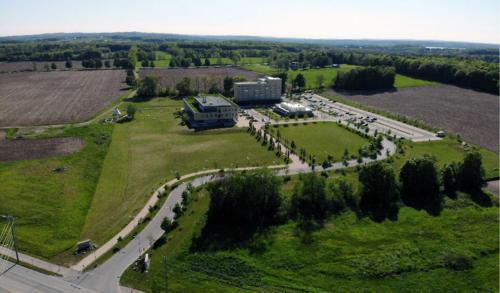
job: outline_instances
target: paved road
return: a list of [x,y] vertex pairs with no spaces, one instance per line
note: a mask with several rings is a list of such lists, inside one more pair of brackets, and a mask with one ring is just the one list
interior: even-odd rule
[[[101,292],[120,292],[119,285],[119,281],[122,274],[136,260],[149,249],[154,242],[163,235],[164,231],[160,227],[162,221],[165,216],[173,219],[174,215],[172,210],[176,203],[182,202],[182,192],[187,188],[187,183],[182,183],[170,193],[165,203],[157,214],[146,227],[143,231],[142,231],[118,253],[116,254],[101,266],[90,272],[85,274],[77,280],[72,280],[81,286]],[[200,186],[216,179],[213,175],[208,175],[191,180],[191,184],[195,187]]]
[[487,186],[486,189],[496,195],[499,195],[500,185],[500,181],[498,180],[494,180],[496,181],[491,181],[487,182]]
[[[163,230],[159,227],[164,217],[173,218],[174,214],[171,208],[182,201],[182,194],[188,183],[183,183],[173,190],[160,210],[145,228],[134,239],[102,265],[87,273],[73,274],[74,270],[65,273],[64,279],[45,275],[17,266],[0,278],[0,288],[6,292],[72,292],[76,290],[80,292],[111,292],[123,292],[119,284],[120,277],[127,268],[137,259],[149,249],[154,242],[163,235]],[[302,173],[311,172],[312,168],[297,157],[298,156],[291,155],[292,163],[285,169],[281,166],[271,166],[280,169],[276,171],[279,176]],[[196,187],[219,178],[213,175],[202,175],[208,172],[216,172],[216,169],[185,175],[183,179],[195,176],[202,176],[192,180],[191,184]],[[382,160],[395,153],[396,147],[390,140],[383,140],[383,149],[376,160]],[[339,161],[326,170],[340,169],[346,167]],[[351,167],[360,164],[355,160],[350,160],[347,165]],[[88,265],[95,258],[90,255],[84,265]],[[156,194],[164,189],[164,185],[156,191],[151,198],[157,198]],[[365,158],[361,164],[373,161],[373,159]],[[255,123],[256,127],[261,128],[265,123]],[[315,171],[323,170],[321,166],[315,166]],[[248,170],[256,168],[239,168],[235,170]],[[111,247],[117,242],[110,241]],[[369,133],[374,134],[373,126]],[[286,148],[282,146],[284,152]],[[149,207],[149,203],[145,207]]]
[[38,293],[71,293],[75,292],[88,293],[95,293],[97,292],[66,281],[59,277],[49,276],[23,267],[17,264],[4,274],[0,276],[0,292],[19,293],[23,292]]

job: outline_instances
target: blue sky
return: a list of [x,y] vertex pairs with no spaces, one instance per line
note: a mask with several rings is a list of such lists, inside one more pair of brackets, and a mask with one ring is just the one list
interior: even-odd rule
[[190,34],[225,35],[249,35],[310,38],[424,39],[500,43],[499,16],[499,0],[371,0],[248,0],[242,1],[230,0],[149,0],[143,1],[121,0],[0,0],[0,36],[57,32],[100,32],[133,31]]

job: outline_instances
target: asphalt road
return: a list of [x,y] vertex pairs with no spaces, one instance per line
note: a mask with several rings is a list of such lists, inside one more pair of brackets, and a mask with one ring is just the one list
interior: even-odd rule
[[[182,194],[188,183],[182,183],[172,191],[158,213],[140,233],[122,249],[103,264],[90,272],[78,274],[70,274],[63,278],[44,275],[25,268],[19,265],[0,277],[0,292],[103,292],[107,293],[124,292],[119,283],[122,273],[151,247],[154,242],[163,235],[164,231],[160,228],[161,222],[165,217],[173,218],[174,214],[172,210],[175,204],[182,202]],[[297,161],[298,157],[291,157],[293,161],[286,169],[278,170],[277,175],[284,175],[311,172],[312,168],[305,163]],[[383,140],[384,148],[376,160],[382,160],[395,153],[396,147],[390,140]],[[192,180],[190,184],[197,187],[219,178],[213,175],[206,175]],[[355,160],[348,161],[349,167],[374,161],[366,157],[360,164]],[[339,161],[326,170],[340,169],[346,167]],[[323,170],[321,166],[315,166],[315,171]],[[370,133],[373,134],[375,128],[371,127]]]
[[[71,293],[75,292],[86,293],[95,293],[97,292],[66,281],[59,277],[46,275],[18,265],[16,265],[4,274],[0,276],[0,292],[19,293],[23,292],[38,293]],[[105,291],[97,291],[101,293]]]

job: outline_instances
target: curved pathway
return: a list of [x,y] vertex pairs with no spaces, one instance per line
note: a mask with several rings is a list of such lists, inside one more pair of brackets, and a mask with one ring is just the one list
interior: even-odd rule
[[[42,268],[62,274],[64,280],[57,286],[64,286],[75,283],[77,288],[82,288],[104,292],[122,292],[123,287],[119,285],[120,278],[123,272],[151,247],[154,242],[165,233],[161,228],[161,221],[166,217],[173,219],[174,214],[172,210],[175,205],[182,202],[182,194],[190,182],[193,187],[197,187],[222,178],[218,175],[219,169],[196,172],[182,176],[179,180],[175,179],[168,182],[156,190],[142,209],[129,224],[110,240],[69,269],[62,269],[58,266],[50,266],[50,264],[39,263]],[[346,166],[341,162],[334,163],[331,167],[325,169],[317,165],[313,168],[300,160],[296,154],[290,154],[291,163],[287,165],[270,166],[266,168],[275,169],[276,175],[281,176],[303,173],[334,170],[368,163],[373,161],[385,159],[396,152],[396,145],[385,138],[382,143],[383,148],[376,159],[365,158],[360,162],[353,160],[348,161]],[[191,178],[195,178],[188,182],[183,182],[171,191],[167,199],[158,212],[143,230],[123,248],[104,263],[90,272],[80,273],[98,258],[111,249],[117,242],[119,237],[125,237],[136,227],[140,219],[144,218],[149,212],[149,206],[155,205],[158,200],[158,194],[162,193],[172,185]],[[267,167],[248,167],[227,170],[229,173],[236,171],[253,170]],[[262,123],[254,123],[257,129],[261,129],[265,125]],[[280,145],[283,152],[287,150],[286,146]],[[34,262],[34,258],[27,263]],[[55,278],[48,275],[47,278]],[[41,292],[52,292],[49,290]]]

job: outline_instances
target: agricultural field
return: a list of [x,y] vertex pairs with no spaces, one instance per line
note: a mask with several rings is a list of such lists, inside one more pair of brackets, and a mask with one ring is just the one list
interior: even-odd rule
[[159,99],[148,102],[135,103],[138,109],[135,120],[129,123],[112,125],[93,124],[82,127],[67,127],[63,129],[49,129],[33,136],[43,139],[54,137],[81,137],[86,143],[81,151],[64,156],[22,161],[0,162],[0,184],[2,188],[0,199],[5,205],[0,206],[0,214],[11,214],[17,217],[19,246],[22,251],[62,264],[69,264],[76,260],[72,253],[76,243],[83,239],[91,239],[98,244],[102,244],[122,228],[140,210],[156,188],[180,175],[203,170],[249,166],[274,165],[285,164],[282,160],[262,146],[244,129],[237,128],[195,132],[182,125],[179,117],[175,114],[182,105],[180,100]]
[[[0,62],[0,73],[7,73],[29,71],[46,71],[46,66],[50,66],[52,63],[56,63],[57,69],[55,70],[67,70],[65,67],[65,61],[20,61],[18,62]],[[72,70],[84,69],[83,68],[80,61],[73,60],[72,63]]]
[[0,139],[0,162],[38,159],[40,158],[62,156],[77,152],[83,148],[85,142],[81,138],[71,137],[66,137],[62,138],[34,139],[28,139],[4,140]]
[[242,77],[249,81],[255,80],[261,75],[254,72],[233,67],[224,67],[218,68],[210,67],[208,68],[175,68],[167,69],[145,68],[140,71],[140,76],[144,77],[148,75],[152,75],[159,76],[161,87],[166,88],[174,89],[176,84],[181,81],[185,77],[189,77],[191,80],[191,84],[196,91],[203,92],[207,92],[210,87],[211,82],[216,82],[222,90],[223,86],[223,80],[226,76],[235,77]]
[[106,157],[82,234],[82,239],[89,238],[101,243],[113,235],[129,222],[130,216],[136,214],[144,205],[155,189],[165,182],[176,178],[177,173],[183,175],[193,172],[214,169],[251,166],[279,165],[284,163],[265,147],[261,146],[245,129],[237,128],[195,132],[182,125],[176,113],[182,106],[182,101],[163,98],[147,102],[135,103],[139,110],[133,122],[115,125],[110,148]]
[[44,72],[31,72],[7,74],[0,74],[0,123],[0,127],[6,127],[70,123],[86,121],[90,119],[127,92],[125,81],[125,72],[121,70],[95,70],[93,71],[66,71]]
[[316,156],[316,162],[320,164],[327,159],[328,155],[333,156],[335,161],[340,161],[346,148],[350,155],[358,155],[358,149],[370,143],[367,139],[340,126],[333,122],[320,122],[318,123],[309,123],[305,124],[301,123],[286,125],[280,125],[278,129],[282,137],[295,142],[297,151],[301,148],[305,148],[307,155],[311,154]]
[[369,106],[376,109],[392,112],[422,121],[432,127],[439,128],[459,134],[467,141],[497,152],[499,148],[499,100],[497,96],[448,85],[437,85],[429,87],[418,87],[406,88],[395,91],[385,92],[349,93],[341,93],[329,92],[330,95],[339,97],[343,100]]
[[[148,292],[157,292],[165,288],[163,256],[168,256],[168,292],[244,292],[250,291],[281,292],[329,292],[338,290],[343,292],[360,291],[406,292],[455,291],[457,287],[465,291],[498,291],[498,207],[479,207],[465,196],[455,200],[445,198],[445,208],[439,216],[431,216],[425,212],[406,207],[401,208],[398,220],[376,223],[368,219],[358,219],[352,211],[331,218],[320,228],[312,233],[312,243],[303,243],[294,221],[273,228],[237,248],[191,252],[190,248],[193,235],[199,234],[204,224],[204,214],[208,209],[209,197],[205,189],[194,194],[195,198],[179,221],[179,228],[169,233],[167,243],[149,252],[151,256],[151,266],[148,273],[137,272],[131,267],[122,275],[121,284]],[[470,269],[457,268],[450,259],[465,256],[473,261]],[[283,186],[283,191],[293,189],[295,177]],[[334,175],[329,181],[336,181],[342,175]]]

